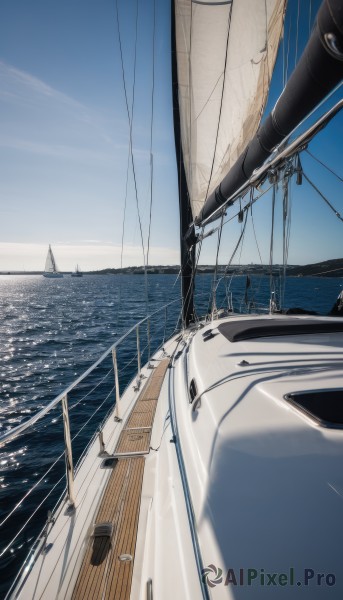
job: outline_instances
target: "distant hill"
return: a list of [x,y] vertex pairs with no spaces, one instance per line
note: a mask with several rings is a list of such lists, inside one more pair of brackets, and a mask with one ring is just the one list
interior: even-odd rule
[[[339,259],[334,259],[308,265],[288,265],[287,270],[287,275],[296,277],[307,276],[343,277],[343,258]],[[227,273],[265,275],[269,275],[270,271],[269,265],[253,264],[247,265],[230,265]],[[92,272],[92,274],[129,274],[140,275],[144,274],[144,269],[141,265],[119,269],[114,269],[110,268]],[[159,265],[157,266],[149,266],[146,271],[150,274],[178,274],[180,270],[180,265],[173,265],[167,266]],[[198,265],[197,270],[198,275],[210,273],[214,272],[214,265]],[[282,269],[282,265],[273,265],[273,274],[278,275]],[[226,270],[226,265],[218,265],[218,272],[222,273]]]
[[313,276],[336,277],[343,277],[343,258],[335,259],[303,266],[299,266],[293,267],[292,271],[288,273],[289,275],[300,276]]
[[[287,270],[287,275],[296,277],[309,276],[334,277],[343,277],[343,258],[340,258],[307,265],[288,265]],[[269,265],[253,264],[247,265],[230,265],[227,273],[234,273],[240,275],[252,274],[259,275],[269,275],[270,271]],[[115,275],[119,274],[144,275],[144,269],[141,265],[122,268],[108,268],[96,271],[84,271],[84,274],[103,275]],[[167,266],[161,265],[155,266],[148,266],[147,269],[148,274],[172,274],[177,275],[180,271],[180,265],[171,265]],[[198,275],[214,272],[214,265],[198,265],[197,270]],[[0,275],[8,275],[12,274],[19,275],[38,275],[43,272],[34,271],[30,272],[8,271],[1,271]],[[283,269],[282,265],[273,265],[273,274],[278,275]],[[226,269],[226,265],[218,265],[218,272],[223,274]],[[64,272],[65,276],[71,272]]]
[[[89,274],[97,274],[101,275],[106,274],[114,274],[112,275],[121,274],[127,274],[140,275],[144,274],[144,266],[131,266],[133,267],[117,268],[108,268],[96,271],[89,272]],[[148,266],[146,271],[150,274],[178,274],[180,270],[180,265],[172,265],[170,266]]]

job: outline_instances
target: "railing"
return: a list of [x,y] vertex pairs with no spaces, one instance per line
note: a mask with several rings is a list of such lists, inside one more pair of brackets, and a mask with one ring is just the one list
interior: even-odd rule
[[[17,474],[10,471],[9,495],[13,497],[12,508],[6,507],[6,512],[0,515],[0,571],[4,568],[4,576],[0,580],[9,576],[6,570],[8,565],[14,565],[12,576],[18,570],[17,565],[23,561],[28,548],[25,536],[29,523],[34,537],[39,533],[38,524],[45,518],[43,513],[48,499],[58,506],[62,497],[66,497],[71,507],[75,506],[74,477],[95,436],[99,437],[100,453],[105,451],[102,427],[111,412],[116,422],[122,420],[121,398],[127,384],[132,381],[136,372],[135,385],[138,389],[141,384],[141,367],[146,363],[151,367],[151,357],[179,327],[179,297],[152,313],[135,324],[103,353],[98,360],[79,377],[32,417],[0,436],[0,461],[11,442],[20,438],[21,448],[29,433],[29,442],[32,446],[37,442],[43,454],[38,466],[31,467],[29,460]],[[243,304],[244,286],[242,282],[241,299],[233,297],[231,291],[223,291],[217,304],[231,311],[236,309],[236,304]],[[208,277],[208,289],[196,294],[198,305],[198,314],[206,314],[208,307],[208,292],[212,279]],[[73,414],[77,418],[78,430],[73,432],[74,419]],[[79,428],[79,420],[86,413],[86,421]],[[92,421],[93,431],[89,434],[86,429]],[[8,525],[14,516],[15,530]],[[46,417],[50,412],[53,421],[48,423]],[[33,448],[27,453],[30,457],[37,450]],[[57,406],[62,408],[61,414],[56,415]],[[100,424],[94,425],[96,417],[100,420]],[[26,486],[22,485],[24,475],[27,482]],[[48,491],[42,493],[42,487],[47,487]],[[0,582],[0,597],[3,590]],[[130,352],[126,351],[130,342]]]
[[[23,494],[15,504],[14,509],[8,511],[4,518],[0,518],[0,528],[21,509],[28,496],[36,494],[38,485],[43,484],[53,468],[64,456],[67,498],[71,507],[75,506],[74,480],[75,470],[73,458],[73,443],[95,414],[102,410],[105,402],[112,404],[101,422],[104,423],[109,413],[114,413],[115,421],[120,421],[122,416],[121,407],[121,400],[120,377],[125,370],[128,380],[132,380],[127,370],[135,370],[135,361],[137,372],[135,388],[140,388],[141,380],[142,358],[150,367],[151,355],[164,345],[166,336],[168,331],[168,337],[179,329],[179,311],[177,306],[170,318],[169,310],[171,306],[181,302],[178,298],[155,311],[134,325],[102,354],[96,362],[79,377],[36,414],[18,426],[11,429],[0,436],[0,449],[3,450],[8,444],[31,430],[37,435],[42,424],[37,427],[33,427],[59,405],[61,405],[64,437],[64,450],[60,455],[38,479],[30,489]],[[97,407],[91,416],[76,434],[72,438],[70,423],[70,411],[81,404],[95,389],[97,394]],[[72,392],[94,372],[107,359],[111,359],[111,367],[103,378],[85,395],[72,405],[68,407],[68,402]],[[17,525],[19,529],[14,536],[11,530],[11,541],[7,536],[1,538],[5,546],[0,551],[0,557],[11,551],[15,541],[21,538],[25,528],[35,515],[37,511],[54,490],[63,480],[63,475],[52,488],[42,502],[36,501],[33,514],[30,514],[23,526],[19,521]],[[135,344],[131,343],[131,350],[125,365],[121,370],[118,364],[118,349],[124,350],[129,336],[135,336]],[[114,376],[114,384],[110,391],[102,402],[98,404],[100,386],[105,380],[108,387],[108,377],[112,372]],[[79,463],[86,452],[95,435],[99,435],[100,443],[104,446],[101,434],[102,425],[99,426],[88,445],[83,451],[79,459]],[[155,318],[159,319],[152,334],[152,326]],[[51,435],[51,424],[49,424],[49,435]],[[111,401],[115,393],[115,402]],[[145,346],[141,347],[144,339]],[[57,421],[59,417],[52,421]]]

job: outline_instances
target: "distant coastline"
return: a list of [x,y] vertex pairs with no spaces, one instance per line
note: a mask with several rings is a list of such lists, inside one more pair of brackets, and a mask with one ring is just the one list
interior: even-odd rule
[[[327,277],[343,277],[343,258],[340,258],[307,265],[291,265],[287,266],[287,276],[296,277],[306,277],[310,276]],[[231,265],[227,272],[231,274],[234,273],[238,275],[270,275],[270,265],[252,264],[246,265]],[[144,275],[144,267],[140,266],[133,266],[122,268],[110,268],[94,271],[82,271],[86,275],[115,275],[119,274],[134,275]],[[180,270],[180,265],[174,265],[166,266],[160,265],[155,266],[149,266],[147,269],[148,274],[172,274],[177,275]],[[0,275],[42,275],[43,271],[0,271]],[[198,265],[197,272],[198,275],[210,273],[214,272],[214,265]],[[281,273],[283,269],[282,265],[273,265],[273,274],[277,275]],[[227,265],[218,265],[218,273],[224,273]],[[70,275],[72,271],[65,271],[63,275]]]

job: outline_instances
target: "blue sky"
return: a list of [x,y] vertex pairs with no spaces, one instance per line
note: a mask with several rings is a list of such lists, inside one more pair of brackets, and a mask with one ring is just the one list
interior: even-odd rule
[[[43,269],[48,243],[52,244],[59,267],[64,270],[72,269],[78,262],[83,270],[119,266],[129,134],[122,83],[114,0],[61,0],[57,3],[47,0],[13,0],[3,4],[0,28],[0,185],[1,209],[0,232],[0,269]],[[156,61],[155,70],[154,187],[150,264],[173,264],[179,261],[177,181],[174,150],[170,80],[170,13],[168,0],[158,0],[156,4]],[[150,162],[149,147],[152,69],[152,0],[139,0],[139,26],[133,144],[145,244],[147,239],[150,193]],[[290,263],[304,263],[342,256],[342,225],[315,194],[304,185],[293,199]],[[313,144],[312,151],[337,171],[341,170],[341,147],[343,121],[340,115]],[[131,100],[136,1],[120,0],[119,7],[128,91]],[[143,264],[132,175],[129,179],[124,264]],[[307,156],[303,161],[307,171],[342,214],[343,210],[342,192],[337,181]],[[269,249],[270,199],[266,198],[258,203],[254,212],[255,224],[264,263],[269,261]],[[299,53],[307,38],[310,25],[309,5],[314,16],[317,0],[300,0]],[[220,261],[227,262],[239,234],[240,225],[234,222],[224,232]],[[246,246],[241,255],[241,262],[256,262],[256,248],[249,223]],[[275,81],[270,94],[270,106],[274,103],[282,89],[282,46]],[[284,30],[287,44],[290,22],[294,32],[298,0],[290,0],[290,13]],[[205,245],[200,263],[213,261],[215,248],[213,239]],[[295,48],[290,45],[289,64],[294,61]]]

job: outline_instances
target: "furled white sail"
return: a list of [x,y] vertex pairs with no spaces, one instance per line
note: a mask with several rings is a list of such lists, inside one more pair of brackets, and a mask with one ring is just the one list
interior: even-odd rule
[[183,157],[194,219],[198,215],[206,199],[233,165],[258,128],[266,101],[273,68],[282,31],[286,0],[232,0],[227,2],[214,0],[175,0],[176,47],[178,71],[178,87]]

